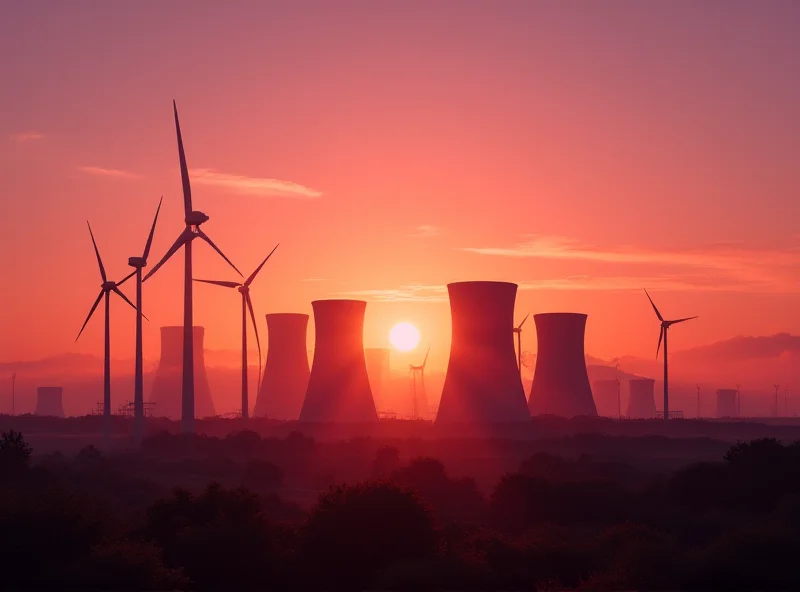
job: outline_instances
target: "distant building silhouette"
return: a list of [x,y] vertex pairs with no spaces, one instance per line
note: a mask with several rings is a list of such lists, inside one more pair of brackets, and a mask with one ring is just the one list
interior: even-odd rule
[[40,416],[50,416],[63,418],[65,415],[63,405],[63,387],[37,387],[37,399],[35,411],[35,415]]
[[384,404],[383,395],[385,385],[390,378],[390,348],[365,348],[365,357],[367,370],[374,401],[377,408],[383,408]]
[[263,380],[258,394],[254,412],[254,417],[266,417],[283,420],[298,420],[308,385],[310,373],[307,350],[307,339],[308,315],[295,313],[275,313],[266,315],[268,334],[268,348]]
[[620,409],[618,406],[618,388],[622,385],[616,380],[597,380],[592,383],[592,393],[598,415],[605,417],[618,417]]
[[717,402],[716,411],[716,416],[719,418],[729,418],[738,416],[737,395],[738,394],[736,389],[720,389],[716,391]]
[[452,341],[448,366],[435,424],[529,422],[530,418],[520,377],[514,343],[514,308],[517,284],[503,282],[475,281],[448,284],[452,321]]
[[378,419],[367,372],[363,342],[363,327],[366,305],[365,301],[332,299],[312,301],[315,324],[315,349],[308,387],[299,420],[306,422],[372,422]]
[[[155,404],[153,415],[178,420],[182,418],[182,376],[183,354],[183,326],[166,326],[161,328],[161,355],[149,400]],[[195,418],[214,416],[215,412],[205,367],[204,354],[204,327],[193,326]]]
[[629,379],[629,397],[626,415],[631,418],[638,419],[650,419],[656,417],[656,410],[654,389],[655,383],[655,379],[645,378]]
[[534,315],[537,333],[538,353],[529,402],[529,408],[532,415],[553,415],[566,417],[583,416],[597,416],[597,410],[593,399],[585,362],[584,340],[587,315],[578,313],[547,313]]

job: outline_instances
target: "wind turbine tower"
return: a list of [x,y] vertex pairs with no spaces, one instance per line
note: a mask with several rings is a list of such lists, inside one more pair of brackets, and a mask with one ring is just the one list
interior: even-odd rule
[[701,388],[699,384],[696,386],[697,394],[696,404],[697,408],[696,416],[699,420],[700,416],[700,392]]
[[12,411],[11,415],[14,416],[15,414],[15,388],[16,376],[16,372],[13,372],[11,376],[12,382]]
[[777,418],[779,414],[778,409],[778,396],[780,384],[774,384],[775,394],[774,399],[774,403],[773,416]]
[[741,397],[740,390],[741,384],[737,384],[736,387],[736,395],[737,413],[737,417],[741,417]]
[[664,345],[664,367],[663,390],[663,416],[666,422],[669,418],[669,399],[668,366],[668,331],[671,326],[698,318],[697,316],[672,320],[665,320],[657,308],[649,294],[645,289],[647,296],[661,325],[656,357],[658,357],[662,341]]
[[260,341],[250,293],[250,286],[257,275],[278,247],[277,244],[273,249],[249,277],[243,283],[213,280],[194,280],[196,281],[238,290],[242,296],[242,354],[241,365],[241,417],[243,421],[248,421],[249,415],[247,361],[247,315],[249,311],[257,343],[259,364],[258,382],[256,392],[259,390],[261,377],[261,354]]
[[194,375],[194,350],[192,270],[192,241],[198,237],[207,243],[242,277],[241,273],[234,265],[202,230],[201,225],[209,220],[209,216],[202,212],[193,210],[190,182],[176,104],[173,99],[173,107],[184,201],[185,228],[158,264],[142,280],[147,281],[154,273],[182,247],[184,248],[185,262],[184,273],[184,308],[181,410],[181,429],[183,433],[194,433],[195,426],[194,417],[195,400]]
[[521,340],[522,328],[525,323],[530,315],[529,312],[525,317],[520,323],[520,324],[513,328],[513,332],[516,336],[517,347],[517,351],[518,359],[517,359],[520,378],[522,381],[522,355]]
[[[420,419],[420,410],[422,410],[422,417],[427,419],[428,415],[428,410],[427,399],[424,382],[424,373],[430,349],[429,347],[421,365],[409,365],[409,369],[412,377],[412,420],[416,420]],[[420,393],[418,396],[417,385],[417,376],[419,376],[420,389]]]

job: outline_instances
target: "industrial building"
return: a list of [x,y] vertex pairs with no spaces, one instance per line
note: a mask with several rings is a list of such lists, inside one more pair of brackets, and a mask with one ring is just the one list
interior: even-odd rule
[[654,390],[655,380],[648,378],[637,378],[629,380],[629,399],[626,413],[627,417],[634,419],[650,419],[656,417],[656,410]]
[[737,400],[738,392],[736,389],[720,389],[716,391],[717,404],[716,409],[716,417],[721,418],[739,417]]
[[621,414],[621,406],[620,395],[621,383],[617,380],[595,380],[592,385],[592,393],[598,415],[605,417],[619,417]]
[[65,417],[63,405],[63,387],[37,387],[37,398],[35,411],[35,415],[40,416]]
[[383,396],[385,384],[390,380],[390,348],[365,348],[365,357],[368,376],[376,408],[380,409],[384,407],[385,403]]
[[307,350],[307,332],[309,316],[305,314],[293,313],[275,313],[266,315],[268,334],[268,347],[263,379],[258,394],[254,411],[254,417],[264,417],[282,420],[298,420],[308,385],[310,373]]
[[378,418],[367,372],[363,340],[363,330],[366,302],[357,300],[333,299],[312,301],[315,326],[315,349],[308,386],[300,415],[300,422],[376,422]]
[[450,355],[443,389],[435,424],[529,422],[530,418],[520,377],[514,345],[514,309],[517,287],[515,283],[482,281],[452,283],[448,285],[452,324],[452,338]]
[[598,416],[586,368],[584,345],[584,340],[587,315],[578,313],[545,313],[534,315],[537,334],[538,351],[533,381],[529,401],[530,415],[553,415],[565,417],[586,416]]
[[[182,396],[183,326],[166,326],[161,328],[161,353],[149,400],[154,404],[153,415],[178,420],[182,418]],[[215,415],[215,411],[205,367],[204,350],[204,326],[193,326],[195,402],[195,417],[201,418]]]

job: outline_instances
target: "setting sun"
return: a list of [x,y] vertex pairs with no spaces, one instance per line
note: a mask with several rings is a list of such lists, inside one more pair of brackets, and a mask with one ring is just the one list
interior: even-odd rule
[[392,346],[400,351],[409,351],[414,349],[419,343],[420,335],[417,328],[407,322],[401,322],[392,327],[389,333],[389,339]]

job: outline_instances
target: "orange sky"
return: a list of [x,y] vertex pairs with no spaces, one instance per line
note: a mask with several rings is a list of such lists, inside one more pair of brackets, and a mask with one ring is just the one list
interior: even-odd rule
[[[197,208],[212,218],[202,227],[247,275],[278,241],[282,245],[251,288],[264,340],[266,312],[311,312],[311,299],[333,297],[367,298],[366,346],[382,346],[393,323],[406,319],[418,326],[434,367],[447,363],[450,321],[444,284],[455,280],[488,279],[519,282],[517,313],[555,311],[588,312],[587,352],[598,356],[653,355],[659,330],[641,288],[647,287],[666,316],[701,316],[671,332],[671,346],[678,349],[744,334],[799,333],[800,173],[800,8],[796,2],[479,2],[175,2],[7,2],[0,7],[0,175],[2,272],[0,360],[30,359],[69,351],[102,353],[102,315],[95,317],[77,345],[72,343],[101,284],[85,223],[89,218],[110,276],[127,275],[126,257],[140,254],[160,194],[165,200],[151,256],[154,265],[181,230],[183,214],[170,100],[177,99]],[[158,357],[158,326],[181,323],[182,259],[176,258],[145,285],[145,356]],[[239,294],[209,286],[195,286],[195,320],[207,328],[207,347],[237,350],[240,342]],[[112,356],[133,357],[133,313],[117,298],[112,307]],[[236,279],[208,246],[195,243],[196,278]],[[533,327],[524,335],[525,349],[536,349]]]

